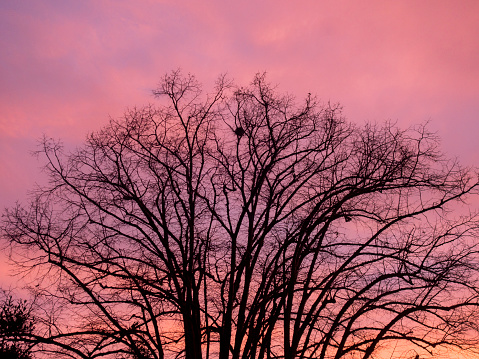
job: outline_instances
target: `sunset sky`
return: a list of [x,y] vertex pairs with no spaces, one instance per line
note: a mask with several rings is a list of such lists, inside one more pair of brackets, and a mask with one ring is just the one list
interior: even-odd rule
[[247,84],[256,72],[266,71],[271,82],[279,85],[279,90],[292,93],[300,98],[311,92],[324,101],[340,102],[348,119],[355,122],[393,120],[403,127],[427,121],[442,139],[444,151],[468,165],[478,165],[479,142],[477,138],[479,124],[479,1],[361,1],[202,1],[40,0],[36,1],[1,0],[0,9],[0,207],[11,206],[16,199],[23,200],[39,175],[40,163],[30,155],[42,134],[62,139],[67,143],[80,144],[88,132],[98,129],[112,117],[119,117],[127,107],[154,102],[151,92],[163,74],[177,68],[193,73],[207,88],[219,74],[226,72],[240,84]]
[[239,84],[249,84],[255,73],[267,71],[270,82],[278,85],[278,91],[292,93],[300,99],[310,92],[324,102],[341,102],[346,118],[358,124],[374,121],[394,120],[401,128],[424,122],[442,138],[442,149],[451,157],[457,157],[465,165],[479,167],[479,0],[372,0],[284,1],[278,0],[250,1],[208,0],[196,1],[138,0],[0,0],[0,209],[12,206],[16,200],[25,201],[27,191],[42,179],[39,162],[31,155],[43,134],[61,139],[68,145],[80,145],[90,131],[98,130],[110,117],[119,118],[126,108],[155,102],[152,92],[163,74],[178,68],[196,75],[207,91],[218,75],[226,73]]

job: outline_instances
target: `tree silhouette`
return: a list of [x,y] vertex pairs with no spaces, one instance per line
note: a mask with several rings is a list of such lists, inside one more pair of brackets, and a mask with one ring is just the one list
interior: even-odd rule
[[33,319],[30,312],[30,309],[25,301],[15,301],[11,295],[6,295],[2,302],[0,310],[0,357],[4,359],[28,359],[32,358],[29,345],[28,340],[34,328]]
[[6,212],[2,231],[13,247],[29,255],[23,264],[40,274],[35,290],[44,313],[36,334],[43,350],[80,358],[236,358],[371,358],[381,347],[400,340],[431,353],[436,346],[470,347],[476,343],[478,292],[477,224],[475,214],[453,212],[471,196],[477,194],[478,183],[476,174],[445,158],[438,149],[438,139],[422,125],[401,131],[393,124],[356,126],[342,118],[340,106],[322,105],[309,94],[301,105],[291,95],[279,95],[260,73],[248,87],[237,87],[220,76],[213,93],[203,96],[196,78],[176,72],[166,75],[154,93],[162,102],[159,107],[134,108],[98,132],[90,135],[82,148],[66,154],[60,143],[45,138],[41,152],[46,156],[50,184],[36,191],[30,206],[11,209]]

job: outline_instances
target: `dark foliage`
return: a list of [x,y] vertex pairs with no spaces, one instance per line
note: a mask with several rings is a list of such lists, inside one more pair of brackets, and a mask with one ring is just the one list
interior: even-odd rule
[[7,296],[3,301],[0,314],[0,358],[5,359],[28,359],[32,358],[29,346],[25,341],[29,340],[34,327],[33,319],[30,313],[30,310],[25,301],[21,301],[15,302],[12,296]]

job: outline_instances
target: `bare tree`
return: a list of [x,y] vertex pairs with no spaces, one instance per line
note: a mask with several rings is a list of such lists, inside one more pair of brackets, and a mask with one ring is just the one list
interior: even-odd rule
[[236,87],[221,76],[213,93],[203,96],[195,77],[174,72],[165,76],[154,94],[164,101],[160,107],[135,108],[97,133],[91,134],[82,148],[66,154],[60,143],[45,138],[41,152],[46,156],[49,185],[36,191],[31,205],[7,210],[2,231],[13,247],[29,254],[22,266],[37,271],[36,296],[43,299],[36,336],[39,350],[75,358],[184,358],[188,359],[343,358],[371,358],[383,347],[401,340],[426,353],[438,346],[471,347],[477,343],[478,268],[476,215],[455,212],[470,196],[477,195],[477,174],[447,159],[439,152],[437,138],[422,125],[401,131],[393,124],[356,126],[343,119],[339,106],[322,105],[309,94],[301,105],[288,95],[279,95],[260,73],[248,88]]

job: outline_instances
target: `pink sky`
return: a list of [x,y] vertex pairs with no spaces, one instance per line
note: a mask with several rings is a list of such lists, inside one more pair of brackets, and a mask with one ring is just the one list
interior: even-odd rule
[[303,97],[310,91],[324,101],[340,102],[348,119],[355,122],[397,120],[402,127],[427,121],[442,139],[444,151],[451,156],[456,156],[466,165],[479,166],[479,0],[415,0],[244,1],[94,0],[1,0],[0,5],[0,209],[12,205],[16,199],[24,200],[26,193],[40,177],[39,164],[30,154],[43,133],[63,140],[69,144],[80,144],[88,132],[97,129],[108,121],[108,116],[119,117],[126,107],[154,102],[151,91],[164,73],[177,68],[193,73],[208,87],[219,74],[226,72],[240,84],[247,84],[258,71],[267,71],[271,82],[279,84],[279,89]]
[[268,71],[270,81],[280,84],[280,89],[301,97],[309,92],[317,94],[322,100],[342,103],[345,115],[354,122],[397,120],[400,126],[430,121],[430,127],[442,137],[444,150],[469,165],[478,164],[479,66],[479,1],[469,1],[361,1],[211,1],[191,2],[183,1],[53,0],[31,1],[3,0],[0,5],[0,208],[10,205],[17,199],[23,199],[39,174],[38,163],[29,155],[42,133],[74,143],[81,143],[88,131],[97,129],[108,120],[108,116],[119,117],[126,107],[154,102],[151,92],[162,74],[178,67],[194,74],[208,86],[218,74],[228,72],[238,83],[247,83],[257,71]]

